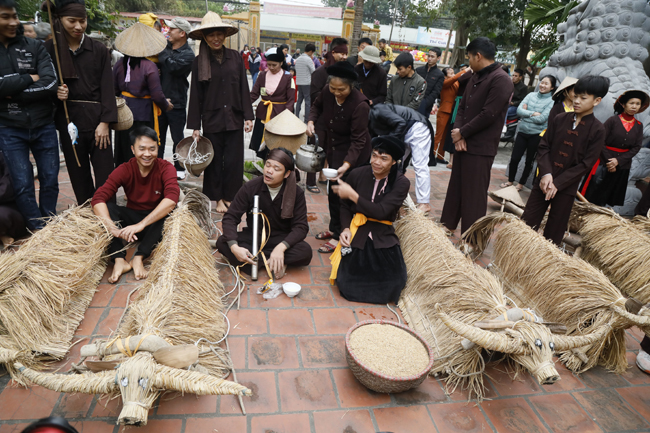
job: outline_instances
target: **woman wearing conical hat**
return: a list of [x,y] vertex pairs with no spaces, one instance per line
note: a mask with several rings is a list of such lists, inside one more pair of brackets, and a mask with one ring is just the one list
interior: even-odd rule
[[116,131],[115,138],[115,161],[116,167],[134,157],[131,147],[132,143],[129,136],[130,132],[141,126],[147,126],[154,129],[159,137],[158,116],[163,111],[170,111],[174,107],[163,93],[158,68],[155,63],[145,57],[157,55],[164,50],[167,45],[166,38],[159,32],[148,26],[138,22],[118,35],[115,41],[116,49],[125,56],[117,62],[113,70],[113,77],[116,95],[124,98],[133,115],[133,126],[127,131]]
[[226,37],[236,34],[238,29],[222,22],[220,16],[210,11],[204,17],[200,26],[189,34],[190,38],[201,41],[199,55],[195,58],[192,68],[187,128],[194,130],[193,136],[196,140],[202,135],[210,140],[214,149],[214,158],[205,171],[203,186],[203,193],[216,203],[217,212],[224,213],[242,185],[244,158],[244,131],[251,132],[254,118],[247,78],[242,57],[237,51],[224,47]]

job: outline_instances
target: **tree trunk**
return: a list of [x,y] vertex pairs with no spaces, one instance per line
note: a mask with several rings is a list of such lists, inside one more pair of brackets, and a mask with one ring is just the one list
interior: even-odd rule
[[364,7],[364,0],[355,0],[355,18],[354,22],[352,38],[353,40],[349,42],[352,49],[351,55],[355,55],[358,54],[358,41],[362,36],[362,30]]
[[449,64],[452,67],[456,67],[461,64],[465,63],[465,50],[467,42],[469,35],[468,25],[465,23],[460,23],[456,31],[455,45],[454,46]]
[[520,39],[519,44],[519,51],[516,58],[516,67],[525,71],[526,74],[529,75],[529,85],[531,85],[534,80],[534,74],[528,74],[527,67],[529,64],[527,57],[530,51],[531,43],[532,33],[529,29],[525,29]]

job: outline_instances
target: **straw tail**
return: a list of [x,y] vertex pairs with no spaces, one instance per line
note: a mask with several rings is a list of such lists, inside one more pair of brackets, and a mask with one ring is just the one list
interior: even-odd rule
[[19,373],[19,375],[25,378],[30,382],[48,389],[59,392],[74,393],[99,394],[105,394],[113,392],[117,388],[115,372],[108,371],[99,373],[86,373],[78,375],[48,373],[38,372],[32,369],[25,367],[19,363],[14,363],[14,367]]
[[503,223],[507,223],[516,221],[520,221],[519,218],[511,214],[501,212],[497,212],[481,218],[474,223],[466,232],[462,234],[462,239],[466,242],[474,245],[474,251],[477,256],[481,254],[487,247],[491,236],[497,226]]
[[436,304],[435,308],[441,321],[449,328],[456,333],[481,347],[491,351],[496,351],[508,354],[526,354],[526,349],[521,340],[516,340],[498,332],[488,331],[469,325],[452,318],[443,311],[440,304]]
[[200,192],[194,189],[188,189],[186,192],[181,204],[187,206],[189,210],[192,214],[196,222],[206,233],[210,234],[212,227],[212,222],[210,214],[210,210],[211,204],[209,198]]
[[161,389],[173,390],[185,393],[189,393],[199,395],[233,395],[252,396],[251,390],[237,383],[217,378],[213,376],[197,372],[177,369],[161,365],[157,365],[154,387]]

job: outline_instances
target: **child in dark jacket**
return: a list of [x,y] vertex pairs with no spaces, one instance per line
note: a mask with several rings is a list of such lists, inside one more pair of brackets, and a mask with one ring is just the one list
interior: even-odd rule
[[539,170],[522,218],[532,229],[538,229],[547,209],[551,206],[547,223],[544,232],[544,236],[559,246],[562,242],[580,181],[589,171],[598,159],[605,140],[605,130],[603,124],[593,116],[593,110],[608,92],[609,80],[605,77],[587,76],[580,79],[575,86],[574,112],[570,112],[558,114],[549,125],[538,149],[537,161]]

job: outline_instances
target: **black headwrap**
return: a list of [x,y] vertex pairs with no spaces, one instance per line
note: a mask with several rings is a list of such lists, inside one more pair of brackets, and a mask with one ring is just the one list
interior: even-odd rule
[[285,180],[285,188],[281,208],[281,218],[285,219],[289,219],[293,217],[293,212],[295,203],[296,189],[295,163],[293,157],[283,148],[275,148],[270,151],[267,160],[272,160],[281,163],[285,168],[292,173]]
[[72,61],[72,57],[60,18],[66,16],[78,18],[87,18],[87,14],[84,0],[58,0],[56,7],[51,1],[47,0],[41,6],[41,10],[48,11],[48,1],[50,6],[53,31],[53,37],[56,39],[59,57],[59,61],[63,80],[78,78],[74,65]]

